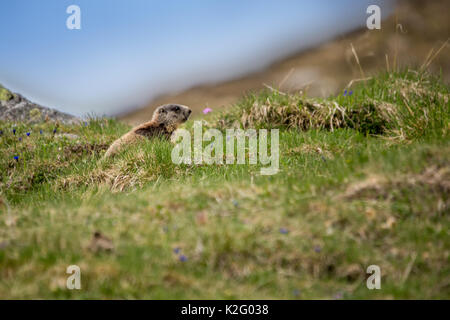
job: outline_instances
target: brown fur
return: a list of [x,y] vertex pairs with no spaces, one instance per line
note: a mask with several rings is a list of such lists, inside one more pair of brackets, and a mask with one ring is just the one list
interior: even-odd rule
[[169,105],[164,105],[157,108],[154,113],[151,121],[142,124],[134,128],[120,138],[113,142],[105,154],[105,158],[116,155],[124,147],[122,146],[130,144],[145,138],[162,137],[168,139],[170,139],[171,134],[177,129],[179,125],[185,122],[188,118],[191,112],[189,108],[185,106],[174,104],[167,104]]

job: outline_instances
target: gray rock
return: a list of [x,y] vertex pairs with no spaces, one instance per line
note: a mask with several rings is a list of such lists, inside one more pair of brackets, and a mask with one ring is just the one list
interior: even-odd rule
[[6,100],[0,99],[0,120],[9,121],[35,123],[46,121],[55,121],[66,124],[72,124],[79,123],[80,119],[69,114],[45,107],[39,105],[30,101],[19,94],[14,93]]

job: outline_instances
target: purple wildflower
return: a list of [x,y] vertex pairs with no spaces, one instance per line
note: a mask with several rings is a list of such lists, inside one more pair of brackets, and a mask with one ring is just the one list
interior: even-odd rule
[[340,292],[337,292],[334,297],[336,300],[340,300],[343,299],[343,294],[340,290]]
[[40,133],[41,134],[43,134],[43,130],[41,128]]
[[0,135],[3,135],[3,130],[0,130]]
[[177,247],[173,249],[173,252],[176,254],[180,253],[180,248]]
[[179,259],[181,262],[185,262],[189,259],[184,255],[180,255]]
[[29,135],[32,133],[28,132],[26,134],[27,136],[31,136]]
[[203,110],[203,114],[205,114],[205,115],[213,111],[211,108],[206,108]]
[[14,160],[18,161],[19,160],[19,156],[14,156]]
[[321,247],[320,246],[316,246],[315,245],[314,250],[316,253],[320,253],[321,251]]
[[280,228],[279,232],[282,234],[288,234],[289,232],[289,230],[285,228]]
[[18,140],[21,141],[22,141],[22,137],[19,137]]
[[53,133],[54,135],[57,131],[56,127],[53,131]]
[[347,90],[345,90],[343,95],[346,96],[347,94]]
[[16,129],[14,127],[13,129],[13,133],[15,136],[16,132]]
[[349,94],[350,97],[353,93],[353,91],[350,91]]

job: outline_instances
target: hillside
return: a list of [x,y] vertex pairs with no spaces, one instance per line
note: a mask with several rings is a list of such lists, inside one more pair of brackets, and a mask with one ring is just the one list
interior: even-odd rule
[[[447,16],[450,9],[450,1],[444,0],[423,1],[419,0],[400,0],[394,14],[383,21],[381,31],[376,30],[372,31],[365,29],[357,31],[330,42],[275,63],[267,69],[260,72],[226,82],[195,87],[181,92],[168,94],[152,101],[141,109],[122,114],[118,118],[130,124],[137,124],[150,118],[153,111],[158,105],[174,102],[190,106],[198,116],[206,106],[216,110],[234,104],[248,92],[258,91],[265,88],[264,84],[278,88],[282,91],[294,93],[305,90],[309,96],[324,97],[337,94],[352,80],[363,77],[351,49],[352,43],[359,58],[365,76],[370,76],[388,68],[392,70],[397,67],[412,66],[422,66],[433,48],[433,55],[450,36],[450,21]],[[449,44],[430,63],[430,69],[437,73],[442,69],[444,80],[450,83],[450,73]]]
[[[449,299],[449,214],[450,170],[449,155],[450,88],[443,80],[424,72],[407,70],[382,74],[352,87],[351,91],[324,99],[270,90],[247,96],[231,107],[204,117],[205,125],[213,128],[238,127],[274,127],[280,129],[280,173],[270,176],[260,176],[260,165],[175,165],[171,160],[172,144],[157,139],[130,147],[114,160],[101,160],[107,145],[130,128],[114,119],[93,119],[81,124],[19,123],[0,121],[0,299],[35,298],[259,299],[359,299],[386,298]],[[380,266],[382,274],[382,290],[368,290],[366,286],[366,267],[374,264]],[[66,290],[67,267],[74,264],[81,268],[81,290]],[[192,119],[184,127],[192,131]]]

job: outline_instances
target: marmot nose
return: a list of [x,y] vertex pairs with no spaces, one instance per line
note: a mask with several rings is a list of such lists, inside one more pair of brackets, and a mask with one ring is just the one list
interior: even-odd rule
[[190,108],[188,111],[188,114],[191,114],[192,112],[192,110]]

